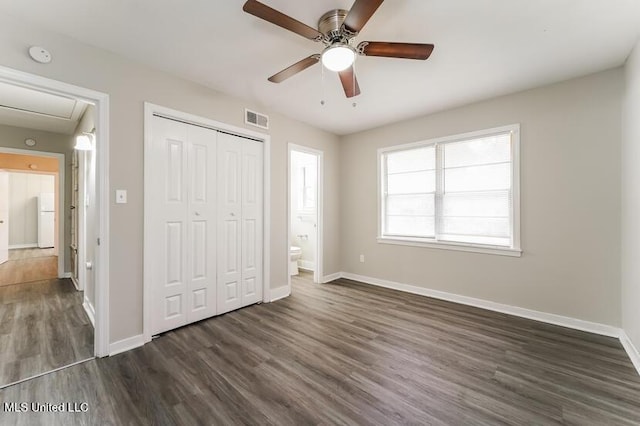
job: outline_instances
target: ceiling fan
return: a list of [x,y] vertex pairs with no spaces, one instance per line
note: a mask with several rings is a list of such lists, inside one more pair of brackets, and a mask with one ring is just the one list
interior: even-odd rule
[[279,83],[321,61],[323,66],[330,70],[338,73],[341,82],[346,96],[350,98],[360,94],[360,89],[354,71],[353,64],[357,55],[424,60],[430,56],[434,48],[433,44],[363,41],[354,47],[353,40],[376,11],[384,0],[356,0],[349,11],[340,9],[330,10],[319,18],[317,30],[297,20],[255,0],[247,0],[243,7],[244,11],[316,42],[321,42],[326,46],[320,54],[314,54],[298,62],[271,76],[268,80],[275,83]]

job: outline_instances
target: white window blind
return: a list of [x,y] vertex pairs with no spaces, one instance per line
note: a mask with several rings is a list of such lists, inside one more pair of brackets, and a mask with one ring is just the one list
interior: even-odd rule
[[518,249],[519,242],[515,232],[517,210],[514,205],[514,186],[517,182],[516,136],[513,126],[508,128],[494,129],[476,133],[472,136],[466,135],[412,145],[406,148],[398,147],[382,150],[380,154],[381,180],[381,237],[417,241],[449,243],[457,245],[488,246],[501,248]]
[[421,237],[433,237],[435,233],[435,201],[436,185],[435,152],[434,146],[389,153],[386,158],[387,179],[386,184],[386,234],[399,236],[408,235],[413,235]]

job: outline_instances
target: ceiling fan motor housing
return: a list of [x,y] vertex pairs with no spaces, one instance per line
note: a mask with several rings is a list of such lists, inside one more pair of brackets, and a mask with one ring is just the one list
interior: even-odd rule
[[343,27],[343,23],[347,15],[348,11],[341,9],[334,9],[322,15],[318,22],[318,30],[323,34],[325,38],[324,40],[325,44],[332,44],[338,42],[348,43],[350,38],[354,37],[356,34],[348,34]]

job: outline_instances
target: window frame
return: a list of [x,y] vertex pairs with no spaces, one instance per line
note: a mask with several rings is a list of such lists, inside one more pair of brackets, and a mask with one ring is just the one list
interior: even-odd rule
[[[378,189],[378,219],[377,242],[387,244],[434,248],[518,257],[522,256],[520,233],[520,124],[514,124],[426,140],[416,142],[379,148],[377,153]],[[511,242],[511,247],[485,244],[461,242],[443,241],[437,239],[438,222],[441,220],[440,215],[442,190],[442,182],[436,182],[435,208],[436,234],[435,238],[423,237],[397,236],[388,236],[384,234],[386,178],[385,161],[386,154],[394,152],[430,146],[435,146],[436,164],[436,179],[439,180],[441,150],[437,146],[450,143],[461,142],[473,139],[492,136],[506,133],[511,133],[511,184],[512,200],[510,212]]]

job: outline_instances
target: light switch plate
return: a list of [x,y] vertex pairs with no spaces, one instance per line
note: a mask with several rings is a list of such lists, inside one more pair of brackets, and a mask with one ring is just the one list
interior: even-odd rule
[[127,202],[127,191],[125,190],[116,190],[116,203],[119,204],[126,204]]

